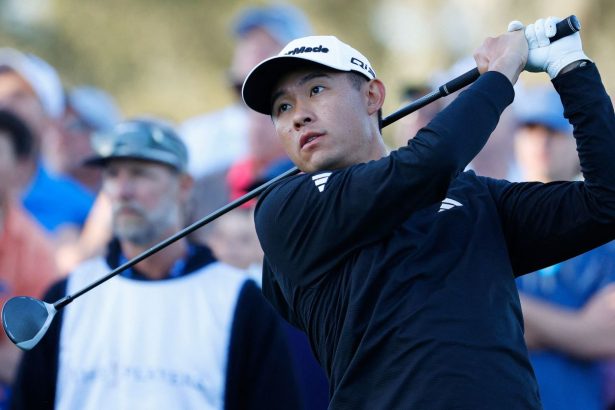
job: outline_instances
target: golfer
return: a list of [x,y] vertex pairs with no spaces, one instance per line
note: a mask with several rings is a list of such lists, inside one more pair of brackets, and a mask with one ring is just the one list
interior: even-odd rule
[[[330,378],[331,409],[541,409],[540,396],[523,337],[523,321],[514,277],[563,261],[615,238],[615,115],[594,63],[584,54],[578,33],[550,44],[558,18],[546,18],[526,27],[511,25],[516,30],[487,40],[474,53],[481,77],[404,147],[388,154],[378,127],[386,89],[365,56],[333,36],[309,37],[293,40],[277,56],[262,62],[248,75],[243,88],[244,101],[254,110],[270,115],[289,156],[304,173],[287,179],[264,192],[256,209],[257,232],[266,256],[262,284],[265,295],[288,321],[307,332],[315,354]],[[514,100],[513,85],[522,70],[547,72],[565,107],[565,116],[572,122],[585,182],[515,183],[478,176],[464,168],[483,146],[505,108]]]

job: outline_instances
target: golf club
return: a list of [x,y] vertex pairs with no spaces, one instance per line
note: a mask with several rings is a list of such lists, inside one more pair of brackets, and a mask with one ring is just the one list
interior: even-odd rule
[[[95,281],[81,290],[60,299],[52,304],[27,296],[20,296],[11,298],[4,304],[2,312],[2,324],[7,335],[13,343],[23,350],[30,350],[42,339],[51,324],[53,319],[58,311],[80,296],[171,244],[259,195],[272,185],[301,171],[294,167],[219,209],[186,227],[177,233],[116,268],[101,278]],[[416,100],[382,120],[382,128],[440,98],[447,96],[474,82],[480,75],[478,69],[474,68],[441,86],[436,90]],[[557,34],[551,42],[580,30],[580,24],[575,16],[570,16],[557,24]]]

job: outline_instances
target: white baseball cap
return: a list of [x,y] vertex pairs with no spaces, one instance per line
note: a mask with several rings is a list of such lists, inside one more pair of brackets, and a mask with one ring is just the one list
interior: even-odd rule
[[283,75],[296,69],[308,65],[317,65],[347,72],[354,71],[364,75],[369,81],[377,76],[366,57],[356,50],[334,36],[309,36],[293,40],[284,47],[277,56],[272,57],[263,61],[252,70],[245,79],[242,90],[242,97],[247,106],[258,112],[268,115],[271,113],[271,96],[273,88]]
[[25,53],[9,48],[0,48],[0,67],[7,67],[15,72],[25,80],[32,88],[36,94],[43,108],[49,117],[54,118],[59,118],[64,111],[65,105],[65,97],[61,81],[55,69],[45,61],[33,54]]

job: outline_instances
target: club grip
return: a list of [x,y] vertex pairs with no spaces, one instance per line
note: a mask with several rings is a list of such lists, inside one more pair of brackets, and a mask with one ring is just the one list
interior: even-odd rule
[[556,24],[556,34],[550,38],[550,43],[558,40],[569,35],[573,34],[577,32],[581,29],[581,25],[579,21],[575,15],[570,15],[570,16],[562,20]]
[[472,83],[478,79],[480,75],[478,68],[473,68],[465,73],[451,80],[443,85],[439,87],[439,92],[442,96],[446,96],[455,92],[468,85]]

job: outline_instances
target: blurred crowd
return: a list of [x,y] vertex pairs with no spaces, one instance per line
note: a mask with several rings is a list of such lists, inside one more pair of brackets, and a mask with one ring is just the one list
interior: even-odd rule
[[[236,92],[236,103],[175,124],[144,115],[146,126],[127,135],[124,130],[138,120],[124,118],[116,101],[108,92],[90,84],[67,88],[63,85],[61,74],[40,58],[23,50],[0,48],[0,304],[19,294],[42,298],[54,285],[80,273],[87,262],[114,254],[111,249],[119,239],[123,256],[131,256],[127,246],[141,243],[119,226],[118,204],[129,199],[134,182],[120,183],[138,170],[124,168],[109,159],[129,158],[162,163],[190,177],[192,189],[185,201],[180,201],[178,229],[194,222],[293,166],[280,145],[270,118],[247,109],[240,99],[242,81],[257,63],[276,54],[289,40],[312,34],[311,24],[302,12],[294,7],[277,5],[243,9],[230,27],[236,45],[228,70],[228,86]],[[598,409],[615,408],[615,338],[615,243],[609,243],[584,255],[517,279],[525,321],[526,339],[545,409]],[[537,181],[545,183],[582,178],[571,127],[565,118],[559,97],[550,85],[531,85],[517,84],[515,102],[505,112],[490,141],[470,165],[477,174],[514,181]],[[257,239],[252,216],[255,202],[251,201],[191,234],[188,243],[211,251],[213,258],[243,273],[250,282],[260,287],[263,254]],[[280,320],[279,327],[289,353],[294,381],[288,380],[288,389],[297,389],[303,409],[326,409],[329,388],[303,334]],[[22,360],[22,354],[3,333],[0,338],[0,409],[9,407],[11,391],[28,391]],[[454,99],[455,95],[437,101],[394,123],[391,150],[403,145]],[[405,105],[474,66],[471,58],[435,75],[430,83],[409,85],[401,94],[400,104]],[[181,152],[166,143],[177,135],[188,156],[179,166],[154,152],[168,152],[181,159]],[[122,136],[135,139],[134,152],[120,154]],[[192,314],[195,323],[202,319],[203,312],[182,311],[184,315]],[[156,268],[141,266],[146,280],[154,280],[146,274]],[[95,337],[88,333],[75,332],[74,337]],[[165,319],[147,318],[164,327]],[[154,195],[144,187],[144,198]],[[13,390],[15,379],[22,383]],[[97,162],[91,158],[108,158]],[[272,377],[264,373],[255,377]]]

